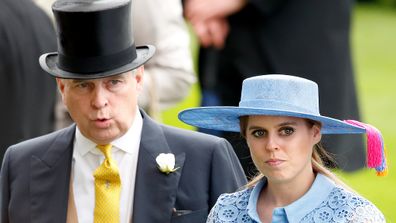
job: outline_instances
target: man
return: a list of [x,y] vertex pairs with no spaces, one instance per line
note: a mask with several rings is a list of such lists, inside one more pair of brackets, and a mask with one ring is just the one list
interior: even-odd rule
[[[156,56],[149,60],[145,65],[145,74],[143,91],[139,93],[138,103],[140,108],[145,110],[150,117],[161,121],[161,112],[179,103],[190,93],[191,87],[196,81],[196,77],[193,68],[190,46],[189,32],[182,14],[182,6],[181,1],[145,0],[134,0],[132,7],[132,25],[138,32],[134,34],[135,45],[153,44],[156,48]],[[64,128],[72,123],[72,122],[59,96],[58,98],[56,113],[56,129]],[[55,0],[33,0],[54,20],[51,7]]]
[[11,145],[24,140],[48,133],[54,130],[54,112],[56,85],[55,81],[42,70],[37,62],[38,57],[45,52],[56,50],[56,35],[50,20],[43,11],[36,6],[29,0],[2,0],[0,3],[0,109],[0,121],[4,127],[0,129],[0,162],[1,162],[6,149]]
[[[142,90],[144,69],[142,65],[154,54],[154,47],[150,45],[135,47],[131,33],[130,16],[131,2],[127,0],[86,2],[80,1],[61,0],[54,3],[53,8],[56,20],[58,36],[58,52],[45,54],[40,57],[40,66],[56,78],[63,101],[76,124],[53,133],[12,146],[6,152],[1,174],[1,222],[41,222],[132,222],[136,223],[165,222],[205,222],[208,212],[221,193],[233,191],[245,183],[244,174],[230,145],[223,139],[161,125],[149,118],[137,105],[138,95]],[[163,156],[171,158],[162,160]]]

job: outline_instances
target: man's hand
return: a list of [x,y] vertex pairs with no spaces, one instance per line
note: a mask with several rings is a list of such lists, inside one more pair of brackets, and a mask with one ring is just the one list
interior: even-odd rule
[[205,47],[212,46],[218,48],[222,48],[224,44],[229,31],[229,27],[227,19],[228,16],[237,12],[243,8],[246,4],[247,0],[186,0],[184,10],[185,17],[189,20],[193,27],[197,35],[201,45]]
[[192,23],[196,23],[204,21],[215,18],[225,18],[232,14],[241,10],[246,4],[248,0],[187,0],[184,7],[185,13],[186,18]]
[[201,45],[204,47],[208,47],[212,46],[216,48],[221,48],[224,46],[225,40],[227,36],[229,31],[229,27],[228,22],[225,18],[214,18],[216,19],[212,19],[205,21],[207,22],[201,22],[193,24],[192,25]]

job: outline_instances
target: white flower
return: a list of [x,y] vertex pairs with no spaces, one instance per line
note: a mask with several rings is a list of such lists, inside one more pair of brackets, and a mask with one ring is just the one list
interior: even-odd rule
[[159,170],[164,173],[168,174],[177,170],[179,168],[175,168],[175,158],[174,154],[170,153],[164,154],[166,153],[160,153],[156,158],[156,160]]

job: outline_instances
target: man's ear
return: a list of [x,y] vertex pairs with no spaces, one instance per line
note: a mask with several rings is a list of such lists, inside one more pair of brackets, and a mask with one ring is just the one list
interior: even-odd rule
[[136,79],[137,85],[137,89],[139,92],[143,90],[144,74],[144,65],[143,65],[138,68],[137,67],[136,73],[134,78]]
[[64,90],[65,86],[65,85],[62,79],[58,78],[56,78],[57,85],[59,92],[63,95]]
[[56,80],[59,92],[62,99],[63,102],[64,100],[64,96],[65,84],[65,80],[64,80],[60,78],[56,78]]

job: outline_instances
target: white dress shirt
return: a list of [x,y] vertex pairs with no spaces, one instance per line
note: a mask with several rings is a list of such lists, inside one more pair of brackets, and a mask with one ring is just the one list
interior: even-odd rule
[[[96,169],[100,166],[104,159],[103,153],[97,148],[95,143],[83,136],[77,127],[74,144],[73,159],[73,182],[74,198],[79,222],[86,223],[93,222],[94,214],[95,198],[94,179],[93,174]],[[143,121],[139,110],[137,110],[133,124],[129,130],[121,137],[112,142],[112,158],[116,161],[119,168],[121,180],[120,218],[120,223],[127,223],[131,222],[133,206],[135,181],[138,156]]]

